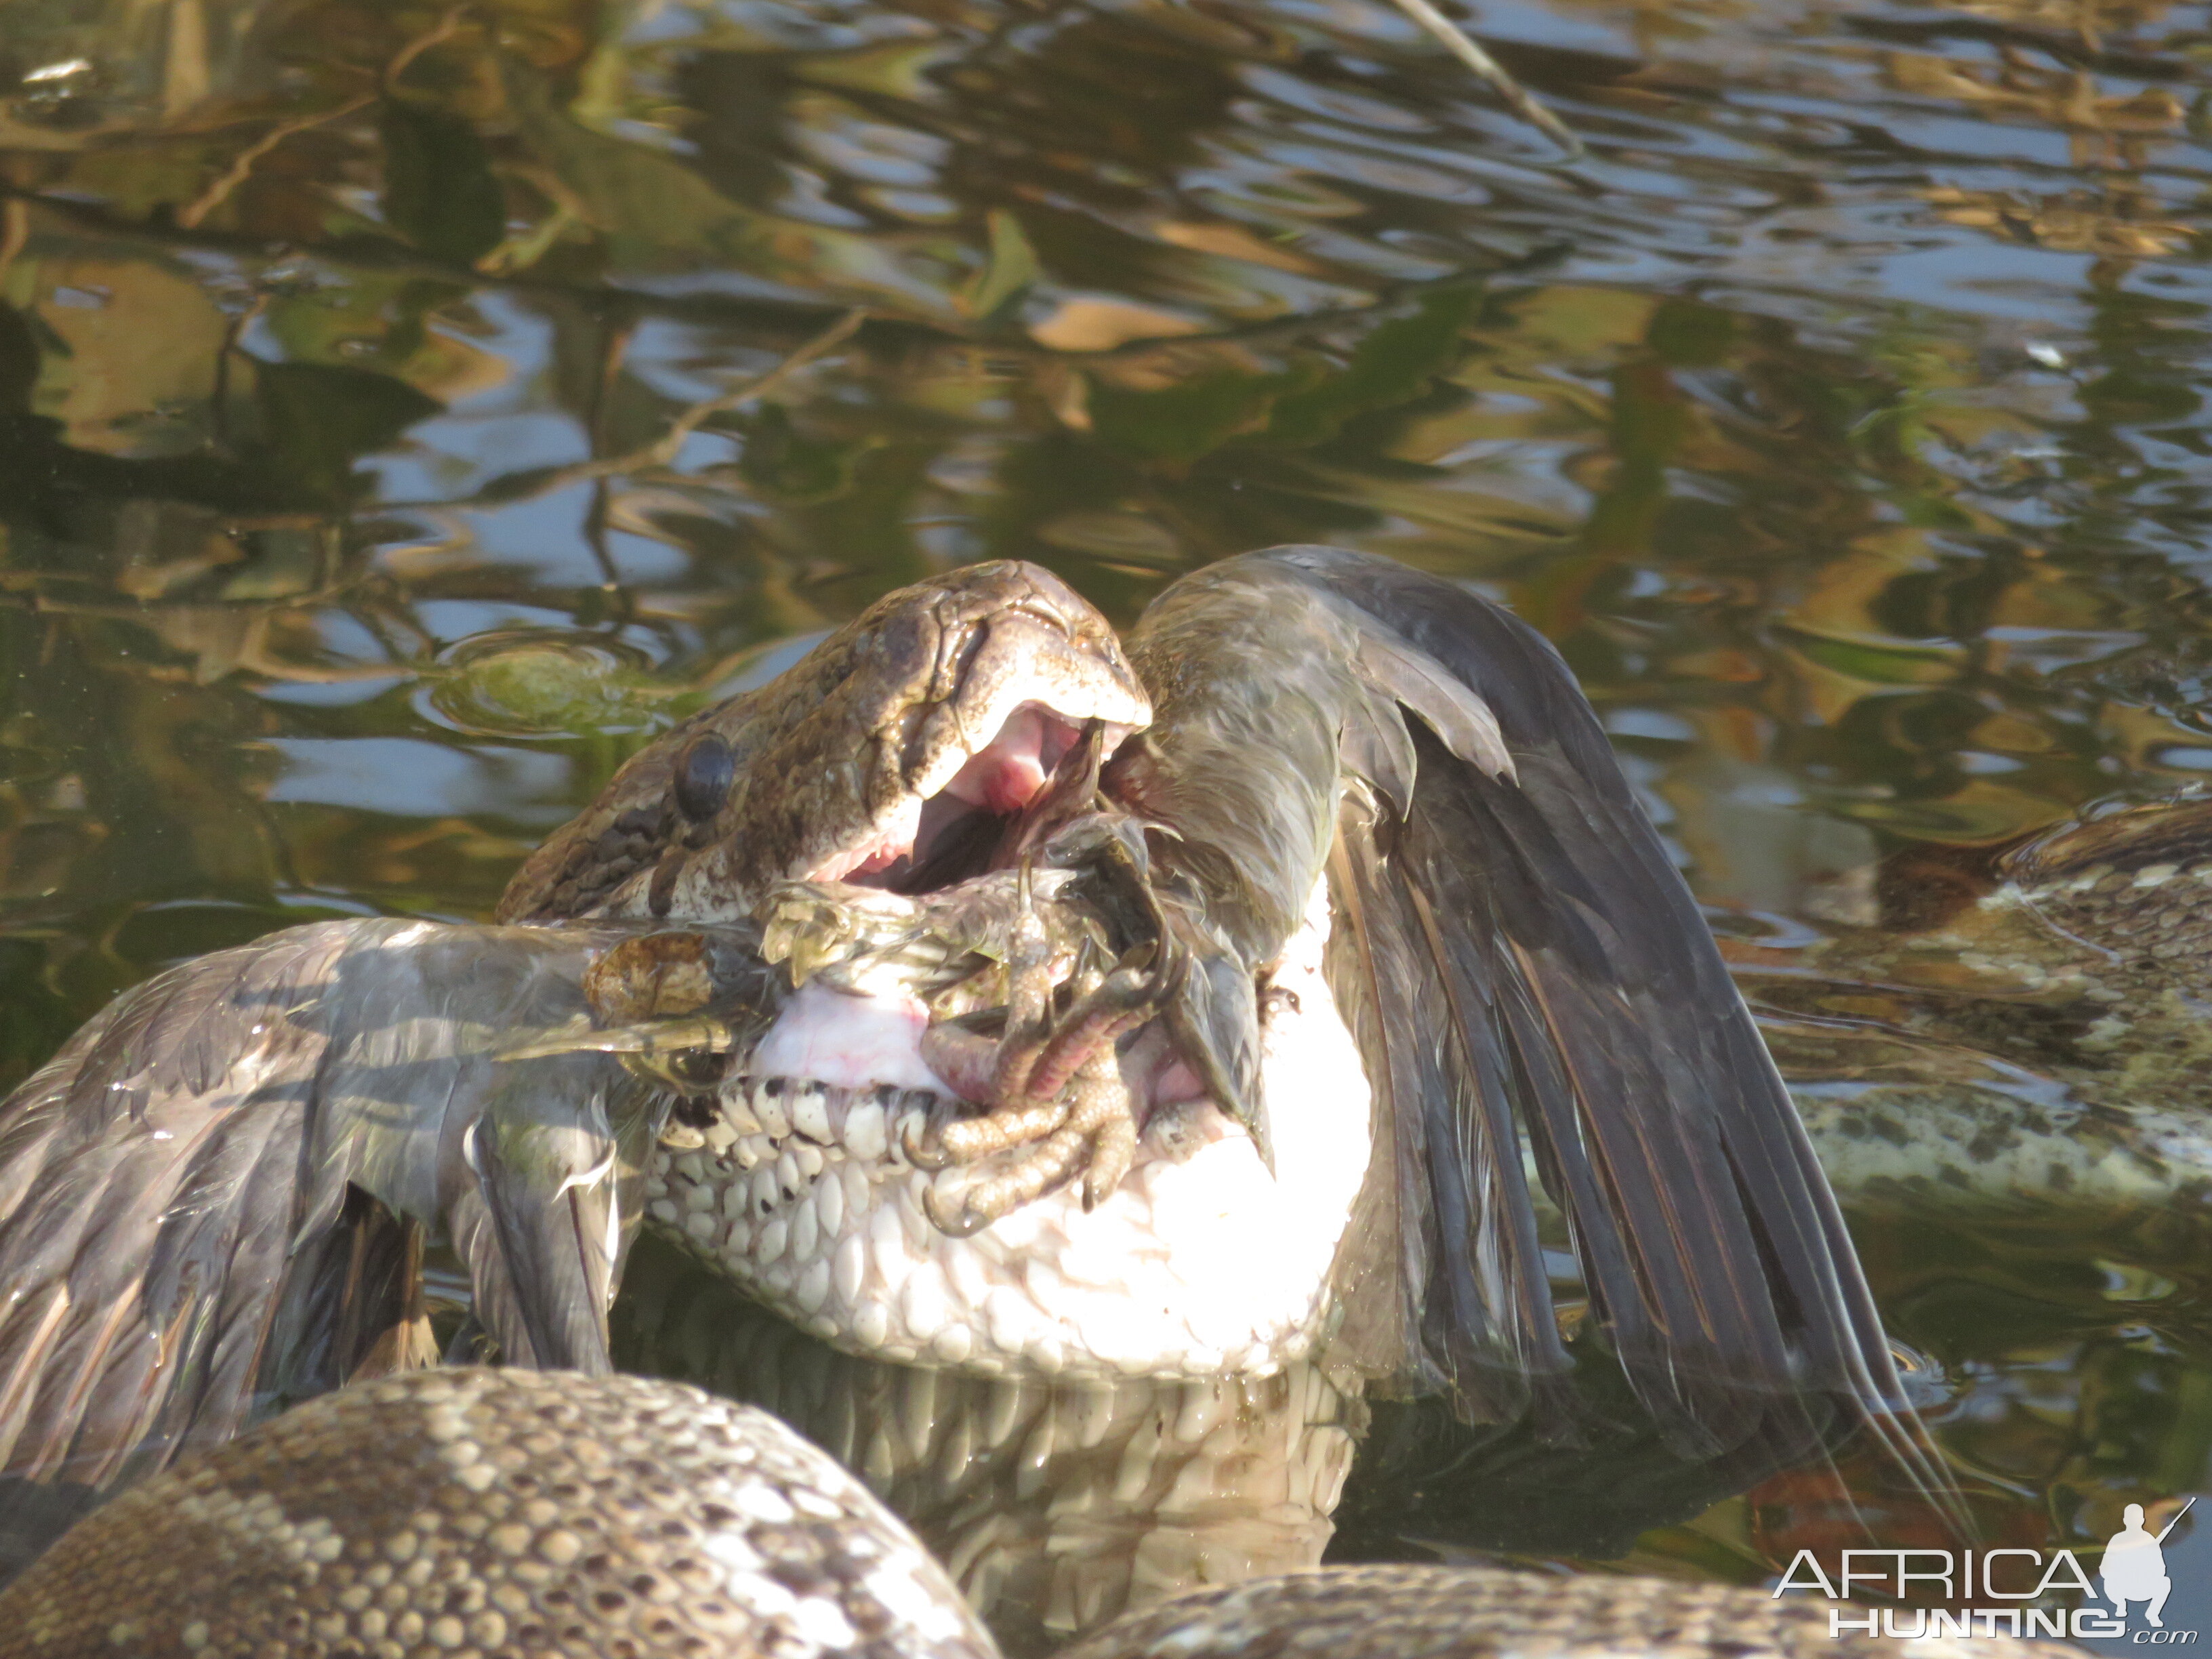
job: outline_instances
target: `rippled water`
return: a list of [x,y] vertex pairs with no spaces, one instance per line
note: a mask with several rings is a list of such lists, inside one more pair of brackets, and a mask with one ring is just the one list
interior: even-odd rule
[[[1389,8],[1364,0],[478,2],[451,9],[358,0],[8,0],[1,12],[0,362],[0,1067],[12,1082],[115,990],[166,963],[313,915],[386,910],[480,916],[522,853],[583,802],[635,743],[717,692],[768,674],[877,594],[951,562],[1012,555],[1048,562],[1123,621],[1180,569],[1285,538],[1355,544],[1479,582],[1553,636],[1581,674],[1724,931],[1784,941],[1884,921],[1902,870],[1930,870],[2107,799],[2157,797],[2211,772],[2204,382],[2212,373],[2212,21],[2158,0],[1966,0],[1955,6],[1574,0],[1484,6],[1481,35],[1588,143],[1569,166]],[[2212,1330],[2202,1249],[2131,1231],[1865,1216],[1860,1231],[1893,1323],[1942,1367],[1941,1436],[2005,1542],[2100,1541],[2125,1504],[2204,1490],[2212,1447]],[[1756,1583],[1823,1525],[1821,1476],[1712,1490],[1624,1454],[1570,1468],[1525,1448],[1474,1451],[1394,1407],[1365,1408],[1334,1551],[1609,1559]]]

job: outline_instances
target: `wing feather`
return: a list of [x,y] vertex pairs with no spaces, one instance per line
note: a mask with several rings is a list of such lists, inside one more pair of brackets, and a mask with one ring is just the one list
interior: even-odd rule
[[[1367,1277],[1355,1323],[1401,1334],[1408,1371],[1448,1378],[1475,1413],[1508,1417],[1569,1366],[1545,1267],[1529,1158],[1566,1224],[1582,1275],[1638,1395],[1680,1447],[1708,1454],[1753,1433],[1761,1401],[1809,1390],[1844,1393],[1871,1416],[1902,1405],[1884,1338],[1838,1213],[1790,1101],[1683,882],[1623,776],[1594,714],[1549,643],[1503,611],[1451,584],[1383,560],[1329,549],[1285,547],[1213,565],[1163,595],[1131,642],[1159,708],[1146,758],[1113,769],[1132,804],[1228,854],[1242,885],[1227,913],[1275,920],[1294,915],[1316,873],[1289,836],[1238,834],[1259,801],[1290,824],[1304,823],[1323,787],[1335,793],[1329,976],[1366,1060],[1384,1150],[1362,1206],[1397,1218],[1400,1250],[1340,1265]],[[1302,739],[1267,744],[1271,729],[1303,729],[1320,715],[1337,735],[1334,764],[1322,777]],[[1239,682],[1267,684],[1263,710]]]
[[471,1154],[514,1296],[514,1312],[526,1334],[537,1365],[599,1373],[610,1370],[605,1317],[618,1252],[617,1136],[603,1095],[556,1094],[544,1074],[550,1062],[535,1060],[514,1066],[471,1142]]
[[[1569,1224],[1583,1273],[1637,1393],[1680,1442],[1710,1450],[1732,1443],[1757,1417],[1756,1399],[1809,1388],[1849,1393],[1876,1410],[1899,1403],[1886,1345],[1842,1223],[1794,1110],[1690,896],[1621,775],[1597,721],[1550,646],[1504,613],[1448,585],[1373,562],[1294,556],[1285,562],[1359,615],[1365,641],[1386,632],[1397,653],[1425,658],[1431,676],[1396,675],[1386,689],[1402,701],[1447,677],[1493,709],[1511,767],[1447,745],[1453,726],[1414,702],[1417,775],[1389,878],[1428,919],[1429,965],[1455,1006],[1455,1029],[1500,1030],[1515,1064],[1479,1075],[1470,1093],[1519,1120]],[[1444,1133],[1464,1133],[1471,1115],[1464,1101],[1445,1103]],[[1508,1140],[1486,1134],[1488,1166],[1503,1177]],[[1469,1264],[1447,1249],[1444,1279],[1465,1285]],[[1532,1298],[1519,1317],[1549,1314]]]
[[489,1198],[481,1186],[472,1186],[456,1204],[448,1218],[451,1245],[470,1274],[472,1322],[495,1345],[502,1362],[536,1369],[543,1364],[532,1338],[530,1322],[520,1306],[514,1274],[510,1271]]
[[[377,920],[313,924],[178,967],[120,997],[0,1108],[0,1474],[100,1486],[158,1468],[186,1447],[226,1440],[270,1405],[333,1386],[366,1363],[422,1348],[393,1334],[417,1311],[423,1230],[447,1231],[461,1243],[509,1357],[605,1369],[605,1323],[621,1233],[616,1149],[649,1113],[647,1097],[610,1056],[587,1052],[506,1062],[492,1054],[514,1031],[559,1028],[586,1009],[580,982],[595,951],[636,927],[483,929]],[[459,1154],[466,1131],[482,1119],[530,1156],[495,1160],[483,1177]]]
[[1376,1350],[1386,1365],[1410,1370],[1421,1384],[1454,1384],[1470,1413],[1492,1421],[1517,1419],[1542,1386],[1571,1369],[1551,1314],[1542,1255],[1500,1073],[1507,1060],[1489,1015],[1455,1007],[1449,981],[1432,970],[1437,927],[1417,893],[1389,880],[1371,805],[1348,798],[1331,869],[1332,887],[1349,923],[1334,935],[1326,969],[1362,1049],[1377,1097],[1378,1168],[1370,1192],[1390,1194],[1398,1219],[1395,1256],[1353,1270],[1357,1282],[1379,1294],[1351,1297],[1353,1305],[1395,1305],[1396,1351],[1386,1340]]

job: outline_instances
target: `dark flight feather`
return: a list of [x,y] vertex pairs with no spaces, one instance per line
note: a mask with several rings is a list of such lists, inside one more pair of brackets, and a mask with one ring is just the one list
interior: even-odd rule
[[[1340,1276],[1352,1290],[1352,1340],[1378,1346],[1408,1376],[1454,1387],[1472,1415],[1511,1418],[1567,1372],[1522,1146],[1565,1223],[1595,1308],[1639,1397],[1682,1449],[1709,1453],[1743,1440],[1773,1397],[1814,1391],[1849,1395],[1870,1417],[1901,1408],[1902,1394],[1849,1239],[1796,1113],[1697,909],[1567,668],[1546,641],[1504,611],[1449,583],[1389,562],[1325,548],[1281,548],[1209,566],[1164,594],[1130,641],[1158,708],[1144,752],[1109,770],[1126,802],[1176,830],[1158,856],[1171,865],[1182,842],[1207,843],[1213,858],[1194,870],[1224,915],[1247,919],[1241,944],[1256,965],[1281,948],[1325,862],[1336,920],[1327,967],[1376,1089],[1378,1157],[1362,1209],[1397,1219],[1395,1255],[1351,1239]],[[1284,830],[1324,823],[1325,854]]]
[[[625,1150],[634,1162],[652,1115],[647,1094],[612,1057],[591,1051],[503,1061],[495,1050],[528,1032],[555,1030],[587,1012],[580,981],[597,949],[636,927],[477,928],[378,920],[313,924],[178,967],[120,997],[0,1109],[0,1474],[101,1486],[160,1467],[186,1448],[223,1441],[273,1406],[336,1385],[371,1361],[419,1354],[421,1250],[426,1231],[449,1235],[481,1291],[486,1327],[518,1358],[603,1370]],[[496,1149],[471,1165],[463,1142]]]

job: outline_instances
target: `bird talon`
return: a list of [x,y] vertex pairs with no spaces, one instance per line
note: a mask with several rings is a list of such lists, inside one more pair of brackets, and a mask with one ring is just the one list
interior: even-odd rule
[[988,1213],[975,1208],[970,1194],[963,1194],[957,1215],[947,1216],[943,1208],[935,1186],[923,1189],[921,1204],[926,1217],[939,1231],[950,1237],[964,1238],[981,1231],[998,1218],[997,1214]]
[[941,1137],[934,1146],[926,1140],[928,1133],[926,1125],[920,1127],[909,1121],[899,1129],[899,1149],[903,1157],[915,1168],[930,1171],[941,1170],[961,1160],[943,1145]]
[[1135,1121],[1125,1109],[1109,1116],[1092,1135],[1083,1186],[1083,1206],[1087,1213],[1114,1194],[1133,1162],[1137,1138]]

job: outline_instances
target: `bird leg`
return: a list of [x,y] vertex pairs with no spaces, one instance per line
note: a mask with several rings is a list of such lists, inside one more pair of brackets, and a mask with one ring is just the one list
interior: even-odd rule
[[933,1187],[927,1207],[933,1221],[946,1232],[964,1237],[1079,1173],[1084,1176],[1085,1207],[1088,1210],[1115,1191],[1133,1158],[1137,1127],[1133,1099],[1120,1073],[1118,1039],[1154,1015],[1163,988],[1148,969],[1153,953],[1148,945],[1132,951],[1103,978],[1078,975],[1070,1008],[1055,1022],[1050,1018],[1049,951],[1031,946],[1009,962],[1009,998],[1005,1036],[995,1043],[977,1031],[950,1025],[933,1027],[923,1042],[933,1065],[969,1077],[987,1077],[988,1113],[945,1125],[932,1139],[909,1138],[904,1150],[918,1166],[939,1170],[995,1158],[994,1170],[957,1188],[957,1207],[948,1210]]
[[943,1182],[925,1190],[922,1206],[933,1224],[951,1237],[968,1237],[1081,1172],[1085,1208],[1088,1212],[1116,1190],[1134,1155],[1136,1126],[1130,1092],[1121,1075],[1116,1054],[1111,1042],[1091,1048],[1068,1082],[1061,1125],[1040,1139],[999,1159],[999,1166],[942,1194]]
[[947,1023],[932,1026],[922,1038],[922,1055],[941,1074],[969,1085],[963,1093],[981,1097],[992,1109],[987,1115],[945,1126],[933,1144],[908,1134],[903,1149],[917,1167],[936,1169],[971,1161],[999,1148],[1034,1140],[1055,1130],[1066,1113],[1051,1097],[1032,1099],[1026,1089],[1029,1074],[1050,1038],[1054,949],[1042,917],[1032,904],[1023,902],[1012,931],[1005,966],[1007,994],[1002,1036],[994,1040],[966,1026]]
[[991,1085],[990,1103],[994,1108],[1015,1107],[1028,1097],[1028,1077],[1050,1035],[1054,984],[1050,975],[1055,953],[1042,917],[1029,899],[1024,880],[1022,908],[1015,926],[1006,966],[1008,996],[1005,1036],[999,1051]]
[[1079,997],[1066,1018],[1050,1034],[1027,1069],[1024,1089],[1031,1098],[1054,1097],[1097,1054],[1111,1051],[1121,1036],[1149,1018],[1158,1002],[1159,988],[1139,963],[1120,965],[1094,988]]

